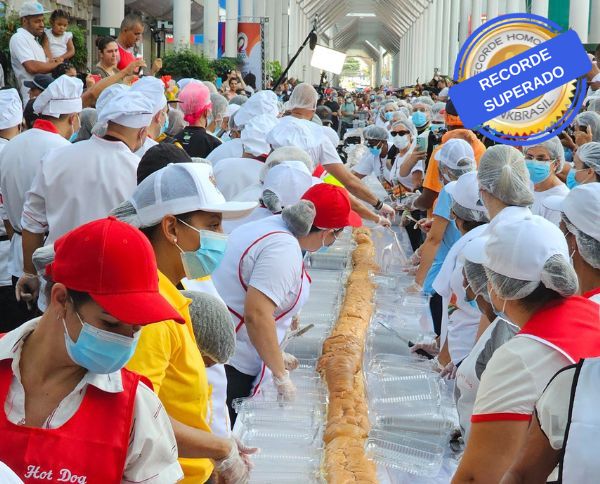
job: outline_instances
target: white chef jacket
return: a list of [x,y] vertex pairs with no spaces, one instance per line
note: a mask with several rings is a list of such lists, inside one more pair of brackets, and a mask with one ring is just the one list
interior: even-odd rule
[[251,158],[229,158],[221,160],[213,169],[213,172],[217,186],[227,201],[230,201],[244,189],[255,184],[259,183],[260,176],[264,163]]
[[47,60],[43,47],[39,44],[34,35],[33,35],[23,28],[18,28],[16,33],[11,36],[9,44],[11,59],[11,65],[18,82],[21,95],[24,103],[28,101],[29,97],[29,89],[23,85],[24,81],[33,80],[33,75],[27,72],[22,63],[33,60],[35,61],[46,62]]
[[33,233],[49,233],[45,243],[48,245],[67,232],[80,225],[107,216],[110,211],[132,195],[136,188],[138,158],[122,141],[109,141],[93,135],[90,139],[54,150],[42,159],[31,188],[26,196],[21,223],[23,228]]
[[509,222],[521,220],[532,214],[531,210],[527,207],[509,206],[499,212],[495,217],[491,219],[485,231],[480,235],[489,235],[495,226],[499,223]]
[[[217,364],[206,368],[207,375],[211,396],[208,402],[208,407],[207,420],[212,433],[221,437],[228,438],[231,434],[231,426],[228,409],[226,402],[227,396],[227,379],[224,364]],[[181,282],[185,289],[191,291],[195,291],[209,294],[215,297],[225,304],[215,287],[210,276],[202,279],[191,280],[184,278]]]
[[561,212],[559,211],[552,210],[544,206],[543,201],[551,196],[564,196],[568,195],[570,191],[564,183],[562,183],[543,192],[535,191],[534,194],[534,201],[531,210],[534,215],[538,215],[558,226],[561,220]]
[[[135,396],[133,415],[132,430],[126,458],[122,483],[170,484],[183,479],[183,473],[177,459],[177,446],[169,418],[162,404],[154,392],[142,382],[139,382]],[[16,329],[6,334],[0,341],[0,359],[10,359],[13,376],[6,399],[2,404],[0,410],[5,412],[7,419],[15,425],[25,421],[25,394],[20,375],[20,361],[24,340],[36,327],[40,318],[36,318],[25,323]],[[65,397],[44,423],[44,429],[55,429],[65,424],[79,409],[85,395],[87,387],[91,385],[105,392],[114,393],[123,391],[121,374],[120,370],[109,374],[102,374],[87,372],[70,394]]]
[[[303,267],[301,250],[297,239],[293,236],[280,216],[276,215],[268,218],[246,224],[232,232],[229,237],[226,252],[223,260],[212,276],[216,288],[232,312],[243,315],[247,291],[240,284],[239,274],[240,262],[243,256],[241,267],[241,276],[245,284],[253,287],[267,296],[277,307],[274,314],[275,319],[293,307],[293,311],[277,322],[278,341],[282,340],[292,318],[301,308],[302,304],[299,300],[299,295],[308,296],[308,290],[303,290]],[[259,375],[263,363],[251,342],[244,323],[236,333],[236,349],[228,364],[247,375]],[[262,237],[271,232],[283,232],[270,235],[258,241]]]
[[[0,286],[4,286],[11,285],[11,275],[9,271],[10,247],[10,240],[0,241]],[[0,191],[0,216],[4,221],[6,214],[2,200],[1,189]],[[0,237],[3,237],[7,235],[4,225],[0,220]],[[0,154],[8,142],[5,138],[0,138]]]
[[[41,164],[41,160],[53,150],[61,147],[70,146],[70,143],[59,134],[36,128],[32,128],[18,135],[5,145],[5,149],[0,154],[0,192],[3,198],[5,215],[14,229],[22,233],[21,219],[27,193],[31,187],[36,174]],[[23,269],[22,236],[16,232],[10,242],[10,252],[9,273],[15,277],[21,277]]]
[[315,145],[305,150],[316,165],[320,164],[324,166],[331,164],[343,163],[331,141],[325,134],[320,126],[310,121],[289,116],[285,116],[278,121],[277,127],[281,130],[280,125],[283,127],[290,126],[294,124],[302,125],[309,128],[312,132],[312,139]]
[[135,153],[139,158],[143,157],[143,156],[149,149],[158,144],[155,140],[149,137],[147,137],[144,143],[141,148],[138,149]]
[[214,168],[221,160],[228,158],[241,158],[243,154],[243,144],[241,138],[235,138],[228,141],[224,142],[213,150],[206,158],[207,160],[211,162]]

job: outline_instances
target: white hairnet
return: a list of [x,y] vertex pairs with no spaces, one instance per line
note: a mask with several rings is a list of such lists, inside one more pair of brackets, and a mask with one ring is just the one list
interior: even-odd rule
[[587,107],[587,111],[591,111],[595,112],[600,113],[600,96],[593,96],[589,101]]
[[467,281],[470,286],[472,290],[477,296],[483,293],[487,293],[487,283],[488,281],[485,269],[483,265],[469,261],[465,258],[463,267]]
[[430,107],[434,106],[434,101],[428,96],[420,96],[413,102],[413,106],[417,104],[424,104]]
[[409,118],[411,117],[412,109],[408,107],[404,106],[400,106],[397,112],[403,115],[404,115],[405,118]]
[[217,93],[211,93],[210,98],[212,106],[212,115],[217,124],[221,123],[225,114],[228,104],[228,100],[223,96]]
[[393,131],[399,126],[401,126],[407,129],[410,133],[412,137],[413,142],[415,142],[416,144],[417,130],[414,124],[410,118],[405,118],[407,119],[402,119],[397,121],[392,124],[391,130]]
[[558,161],[558,166],[556,172],[557,174],[563,169],[565,161],[564,150],[561,142],[559,138],[555,136],[536,145],[528,146],[525,151],[527,154],[527,150],[531,148],[539,147],[543,148],[547,150],[549,154],[551,159]]
[[586,262],[595,269],[600,269],[600,241],[586,234],[574,226],[563,212],[561,216],[567,228],[575,237],[579,254],[583,259]]
[[600,142],[590,142],[586,143],[579,147],[575,155],[578,156],[582,163],[587,167],[593,168],[597,175],[600,175]]
[[289,99],[285,105],[286,110],[301,109],[316,110],[318,98],[318,94],[312,85],[305,83],[299,83],[294,89]]
[[74,141],[74,142],[78,142],[90,139],[92,135],[92,131],[97,122],[98,115],[95,108],[84,108],[81,112],[79,116],[80,122],[80,128]]
[[600,114],[594,111],[585,111],[578,114],[575,119],[574,124],[577,124],[579,126],[589,126],[592,134],[592,141],[596,141],[600,142]]
[[[488,279],[497,295],[503,299],[510,300],[520,300],[532,294],[538,287],[541,284],[547,288],[552,290],[564,297],[574,295],[578,289],[578,282],[577,275],[569,261],[561,254],[552,255],[546,262],[541,273],[541,282],[537,281],[526,281],[505,276],[493,271],[486,267],[486,272]],[[521,250],[528,250],[525,246]]]
[[263,183],[267,172],[271,168],[287,161],[300,161],[305,164],[310,174],[313,173],[315,168],[312,160],[306,151],[294,146],[285,146],[276,149],[271,152],[265,161],[259,177],[261,183]]
[[299,237],[307,235],[312,227],[316,214],[316,210],[312,202],[305,200],[301,200],[296,204],[285,208],[282,212],[282,219],[295,237]]
[[241,106],[244,104],[248,101],[248,97],[243,95],[235,95],[229,102],[229,104],[233,104]]
[[363,137],[367,140],[380,140],[385,141],[388,139],[389,135],[388,131],[384,128],[379,126],[371,125],[364,129],[363,133]]
[[215,94],[219,92],[218,91],[216,87],[213,82],[207,81],[201,81],[209,90],[211,94]]
[[201,353],[216,362],[221,364],[226,363],[233,354],[235,349],[235,332],[230,313],[226,306],[216,297],[206,293],[193,291],[181,291],[182,295],[192,301],[189,307],[190,317],[197,345]]
[[531,186],[529,173],[522,153],[514,147],[506,145],[496,145],[487,149],[480,161],[478,172],[478,181],[481,188],[509,206],[528,206],[533,204],[534,198]]
[[443,123],[444,121],[444,114],[441,112],[445,110],[446,104],[445,102],[436,102],[432,105],[431,109],[432,121],[436,122],[440,122]]
[[269,90],[264,90],[258,92],[249,99],[235,114],[235,123],[239,126],[243,126],[248,123],[257,116],[268,114],[275,117],[280,113],[277,104],[277,97],[273,91]]
[[489,222],[488,215],[486,211],[477,210],[465,207],[461,205],[454,200],[452,203],[452,212],[459,218],[464,221],[469,222],[476,222],[485,223]]

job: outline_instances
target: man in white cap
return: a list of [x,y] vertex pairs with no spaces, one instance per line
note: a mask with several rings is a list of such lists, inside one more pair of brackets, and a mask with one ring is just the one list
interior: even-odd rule
[[158,144],[156,140],[159,136],[165,132],[168,126],[168,111],[167,100],[164,91],[164,84],[157,78],[150,76],[143,77],[132,86],[130,92],[140,92],[147,96],[154,104],[153,111],[154,115],[148,129],[148,135],[142,147],[134,153],[141,158],[145,154],[148,149]]
[[44,33],[45,23],[44,15],[49,13],[40,2],[34,0],[23,3],[19,11],[19,16],[21,20],[21,26],[11,38],[9,44],[12,68],[19,84],[20,91],[23,101],[28,99],[29,88],[24,86],[24,82],[32,80],[35,74],[44,74],[52,72],[57,66],[57,62],[49,62],[39,41]]
[[[315,164],[320,164],[322,168],[338,180],[351,194],[373,206],[376,210],[384,215],[395,216],[395,210],[380,200],[355,176],[344,166],[334,146],[324,133],[321,127],[311,122],[316,112],[318,94],[312,86],[304,82],[295,87],[289,100],[286,104],[286,108],[292,115],[281,118],[278,124],[269,134],[267,139],[273,148],[292,145],[302,148],[312,156]],[[295,142],[291,142],[295,136],[297,138]]]
[[[36,99],[32,107],[39,117],[35,122],[33,128],[22,133],[10,140],[0,154],[0,192],[3,198],[4,210],[3,218],[11,240],[9,271],[12,276],[14,285],[22,274],[23,268],[21,235],[22,231],[21,220],[26,194],[30,188],[40,165],[40,160],[54,149],[69,145],[69,140],[79,129],[79,114],[82,108],[81,94],[84,86],[79,79],[63,75],[52,83]],[[15,323],[22,322],[33,316],[23,304],[21,318],[13,320]],[[19,113],[13,122],[22,117]]]
[[243,153],[241,157],[224,159],[220,161],[214,169],[214,174],[218,187],[227,200],[231,200],[243,190],[259,181],[260,174],[266,159],[271,150],[270,145],[266,141],[266,134],[277,124],[277,119],[268,113],[256,117],[245,125],[242,135]]
[[39,289],[39,283],[32,260],[33,252],[43,245],[52,243],[63,234],[84,223],[106,216],[112,208],[130,196],[136,188],[138,157],[135,153],[143,144],[147,135],[147,129],[154,114],[154,102],[142,93],[123,90],[114,95],[99,112],[98,123],[106,123],[106,132],[103,137],[93,136],[88,140],[73,144],[53,151],[43,158],[31,188],[26,197],[21,223],[23,230],[23,274],[17,284],[16,291],[18,299],[25,294],[29,298],[35,298]]
[[[0,322],[0,332],[4,333],[14,329],[13,321],[19,318],[21,310],[14,296],[14,290],[12,284],[11,275],[8,269],[10,254],[10,241],[5,228],[4,224],[0,223],[0,307],[2,307],[4,316]],[[0,90],[0,154],[11,139],[18,135],[23,116],[23,107],[17,90],[13,89],[7,89],[5,90]],[[6,217],[5,210],[1,201],[2,197],[0,191],[0,214],[4,220]]]

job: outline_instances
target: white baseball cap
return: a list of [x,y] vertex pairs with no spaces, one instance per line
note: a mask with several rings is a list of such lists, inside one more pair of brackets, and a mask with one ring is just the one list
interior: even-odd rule
[[473,171],[462,175],[458,180],[448,183],[445,187],[447,192],[457,204],[465,208],[482,212],[487,212],[485,207],[479,196],[479,187],[477,179],[477,172]]
[[451,169],[459,169],[458,162],[464,159],[467,159],[475,163],[475,158],[473,150],[469,143],[462,139],[452,138],[442,144],[441,148],[436,153],[434,158],[445,166]]
[[66,75],[62,75],[48,86],[35,100],[33,104],[33,108],[35,113],[47,116],[51,116],[57,118],[64,114],[78,113],[82,111],[82,100],[83,84],[81,80],[75,77],[71,77]]
[[580,185],[572,189],[568,195],[564,196],[554,196],[548,197],[542,201],[544,206],[552,210],[563,212],[568,219],[575,227],[596,240],[600,241],[600,226],[598,216],[600,213],[600,183],[597,182]]
[[0,90],[0,130],[11,128],[20,125],[23,119],[23,106],[19,95],[16,89],[12,88],[10,89]]
[[566,240],[560,229],[555,225],[542,217],[534,215],[530,215],[520,220],[501,222],[494,226],[489,233],[489,237],[485,246],[485,258],[483,265],[495,272],[504,276],[525,281],[541,281],[541,276],[545,265],[549,258],[555,255],[561,255],[569,261],[569,252]]
[[235,219],[245,217],[257,206],[257,202],[227,202],[222,194],[218,189],[210,165],[199,163],[179,163],[171,164],[149,176],[140,183],[129,201],[137,211],[137,218],[134,225],[140,228],[150,227],[158,223],[165,216],[171,214],[175,215],[198,211],[217,213],[223,213],[223,219]]
[[284,208],[298,203],[304,193],[313,186],[313,179],[305,164],[299,161],[287,161],[283,163],[275,166],[268,171],[263,184],[263,190],[269,190],[276,194]]
[[485,248],[489,238],[487,235],[482,235],[470,241],[465,245],[462,251],[462,256],[467,260],[473,263],[482,264],[486,261]]
[[37,1],[29,1],[24,3],[23,3],[19,11],[19,16],[20,18],[24,17],[31,16],[43,15],[51,11],[45,9],[41,3]]

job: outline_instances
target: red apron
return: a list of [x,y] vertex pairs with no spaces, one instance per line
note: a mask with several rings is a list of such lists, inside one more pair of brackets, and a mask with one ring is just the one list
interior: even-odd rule
[[[131,430],[135,397],[140,376],[123,368],[121,372],[124,391],[117,393],[105,392],[91,385],[87,386],[85,395],[79,409],[66,423],[55,429],[46,429],[16,425],[7,420],[3,407],[0,412],[0,460],[10,467],[25,483],[58,482],[94,484],[119,484],[123,476]],[[0,363],[0,400],[4,406],[13,376],[9,359]]]
[[[245,257],[253,246],[269,236],[278,233],[289,234],[283,231],[273,231],[264,235],[257,239],[245,249],[240,258],[238,266],[238,277],[240,284],[246,293],[248,288],[242,277],[242,264]],[[301,288],[292,306],[275,318],[276,323],[290,313],[297,305],[301,297],[304,277],[308,280],[309,284],[311,282],[310,278],[303,265],[301,275]],[[259,392],[260,386],[264,378],[266,370],[266,366],[263,361],[258,380],[252,389],[251,396],[255,396]],[[243,316],[228,306],[230,313],[239,321],[235,328],[236,334],[241,329],[245,322]]]
[[551,303],[536,313],[523,327],[516,337],[527,337],[540,342],[558,351],[573,363],[577,363],[580,359],[600,356],[600,306],[589,299],[578,296],[572,296],[562,301]]

